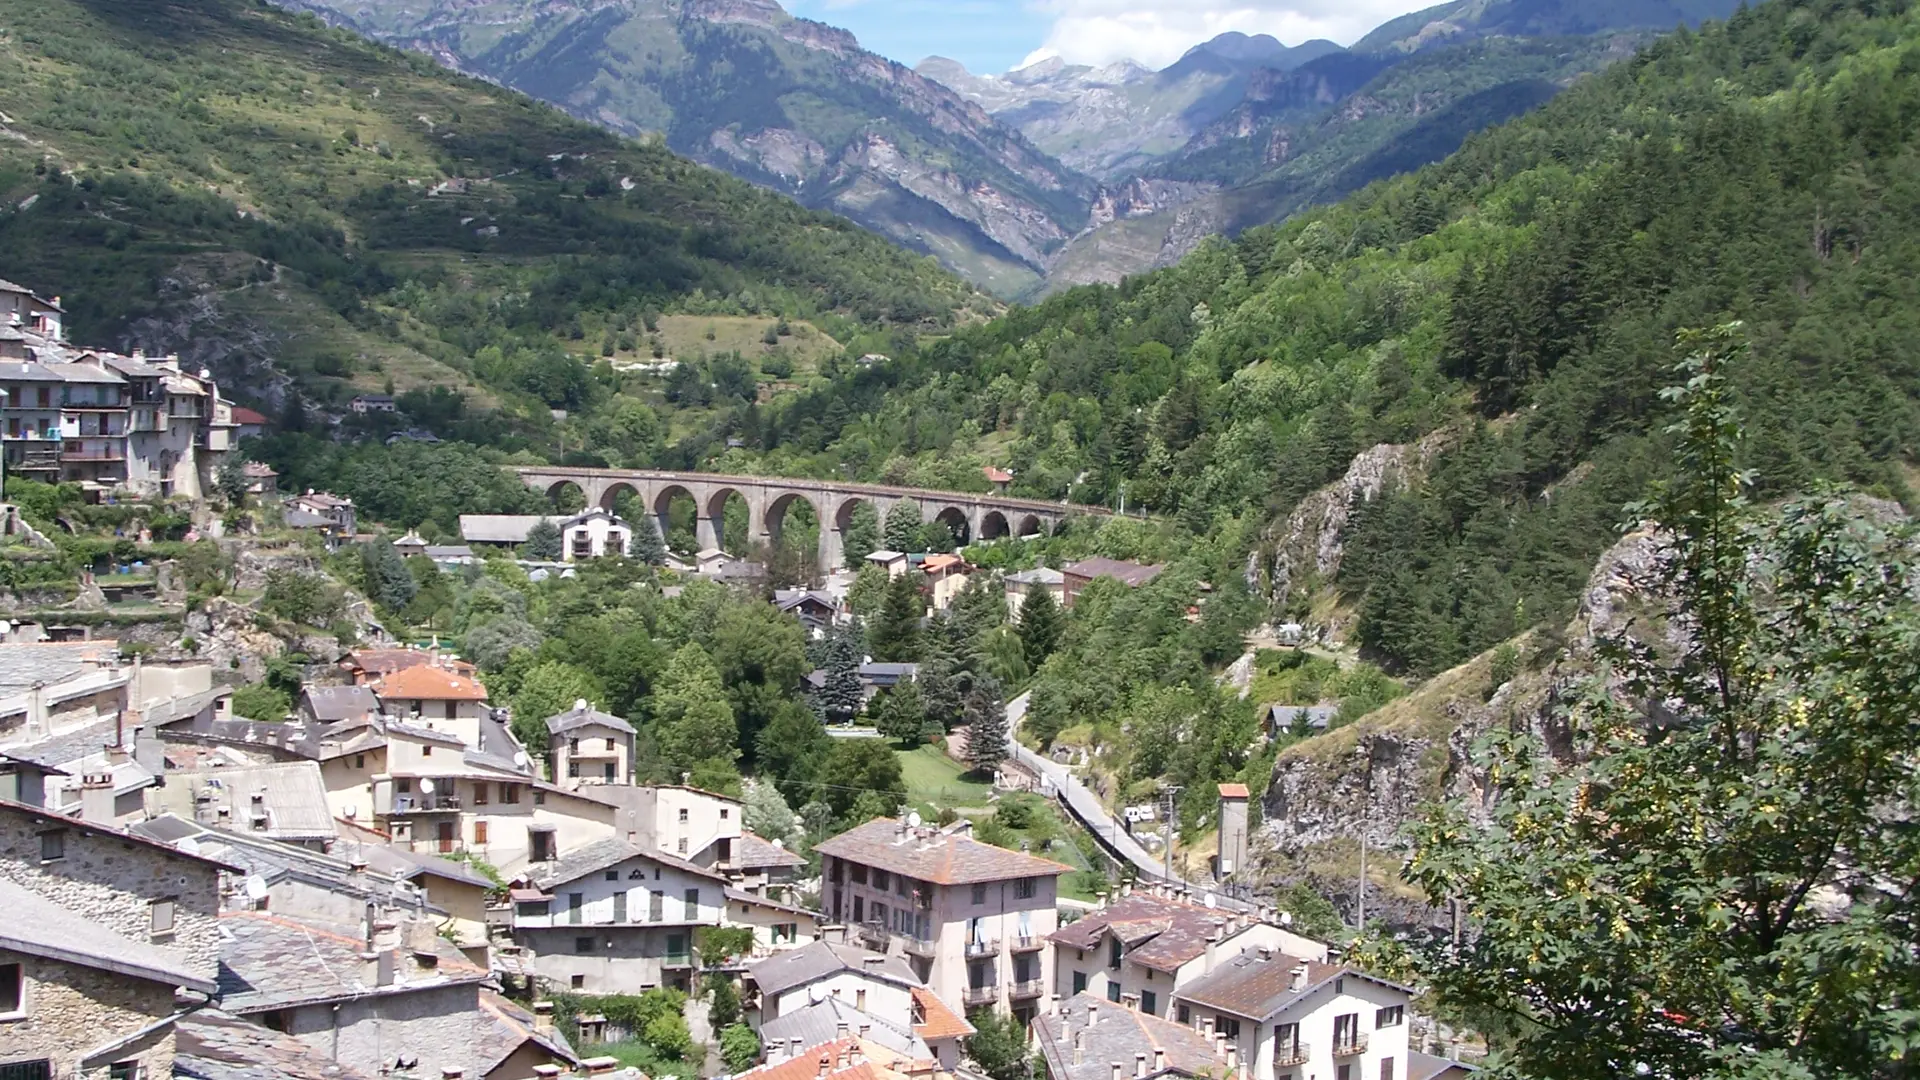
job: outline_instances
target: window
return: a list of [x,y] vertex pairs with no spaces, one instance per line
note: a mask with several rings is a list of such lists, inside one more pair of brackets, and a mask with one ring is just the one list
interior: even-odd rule
[[1240,1023],[1238,1019],[1218,1015],[1216,1019],[1216,1032],[1225,1035],[1228,1039],[1236,1041],[1240,1038]]
[[613,896],[613,912],[612,921],[616,923],[623,923],[627,921],[627,907],[628,893],[624,892],[616,892]]
[[0,1017],[18,1017],[25,1014],[26,988],[22,964],[17,963],[0,965]]
[[421,752],[421,757],[431,756],[434,748],[430,745],[422,745]]
[[583,989],[585,986],[585,977],[581,974],[573,974],[570,979],[570,987],[573,989]]
[[154,935],[166,934],[174,931],[175,917],[175,902],[172,898],[156,899],[149,904],[150,922],[150,933]]
[[614,782],[617,778],[616,763],[608,762],[603,765],[603,778],[608,782]]
[[568,749],[571,754],[577,754],[580,749],[580,740],[577,738],[570,738]]
[[689,822],[689,810],[685,808],[678,809],[678,822],[684,824]]
[[974,884],[971,888],[971,903],[975,905],[981,905],[986,903],[987,891],[985,884]]
[[1336,1065],[1336,1080],[1355,1080],[1353,1065],[1344,1063]]
[[584,893],[569,893],[568,898],[569,903],[568,920],[569,924],[578,924],[582,922],[583,915]]
[[867,866],[860,864],[851,864],[851,879],[854,884],[866,884],[868,880],[868,875]]
[[410,794],[412,791],[412,782],[411,778],[405,777],[395,778],[394,784],[396,793],[403,794]]
[[853,896],[852,921],[856,923],[861,923],[865,922],[864,911],[865,897],[858,895]]
[[604,880],[609,881],[617,881],[621,879],[617,869],[616,869],[606,871],[604,875]]
[[546,793],[542,790],[536,788],[533,793],[533,798],[532,800],[534,805],[544,805],[546,798]]
[[478,820],[473,823],[473,843],[477,845],[486,845],[488,841],[488,821]]
[[499,801],[504,804],[517,804],[519,800],[519,792],[517,786],[512,784],[502,783],[499,787]]
[[457,702],[449,700],[444,703],[444,718],[450,720],[458,718]]
[[109,1069],[109,1080],[140,1080],[143,1075],[142,1066],[138,1060],[125,1060],[112,1063]]
[[689,921],[697,918],[701,891],[697,888],[690,888],[685,890],[684,894],[685,916]]
[[354,769],[363,769],[366,767],[365,754],[356,754],[354,762]]
[[1036,880],[1032,878],[1023,878],[1015,881],[1015,899],[1033,899],[1036,894]]
[[680,837],[677,842],[677,850],[679,854],[687,854],[689,851],[689,840],[685,837]]
[[1394,1080],[1394,1059],[1391,1057],[1387,1057],[1380,1060],[1379,1076],[1379,1080]]
[[[721,820],[729,820],[730,808],[722,807],[719,812],[719,816]],[[609,749],[612,749],[611,740],[609,740]]]
[[1404,1022],[1404,1006],[1393,1006],[1379,1009],[1376,1013],[1375,1029],[1380,1029],[1398,1026]]
[[1072,993],[1077,994],[1085,991],[1088,983],[1088,977],[1086,973],[1081,971],[1076,971],[1072,973]]
[[883,891],[887,890],[890,885],[890,875],[888,871],[876,868],[873,872],[872,883],[875,889]]
[[1112,970],[1117,970],[1121,967],[1123,947],[1118,937],[1109,938],[1109,948],[1108,967]]
[[[611,752],[616,750],[616,742],[614,738],[609,737],[604,740],[605,744],[605,750]],[[722,817],[725,817],[725,811],[722,811]]]
[[1157,1009],[1157,994],[1153,991],[1142,990],[1140,999],[1141,1011],[1150,1014],[1155,1014]]
[[1181,1004],[1176,1007],[1176,1018],[1177,1022],[1183,1025],[1191,1024],[1192,1021],[1190,1008],[1186,1004]]
[[1358,1043],[1358,1013],[1336,1015],[1334,1027],[1334,1042],[1336,1049],[1352,1047]]
[[65,855],[65,842],[66,834],[65,830],[52,830],[40,834],[40,856],[43,861],[51,861],[63,859]]
[[1106,996],[1109,1001],[1117,1003],[1121,1000],[1121,987],[1119,981],[1114,979],[1109,978],[1106,987]]
[[663,920],[663,894],[657,891],[650,894],[649,899],[649,921],[659,922]]
[[590,936],[579,936],[574,939],[574,953],[579,954],[592,954],[595,950],[595,938]]
[[473,804],[477,806],[487,805],[489,801],[489,789],[490,785],[484,782],[474,784]]
[[580,775],[580,767],[577,761],[570,760],[568,763],[568,776],[571,778],[578,778]]

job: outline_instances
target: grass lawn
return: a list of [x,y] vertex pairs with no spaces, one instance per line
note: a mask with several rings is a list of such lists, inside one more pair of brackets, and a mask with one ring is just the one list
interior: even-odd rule
[[989,805],[990,785],[964,777],[964,767],[937,748],[929,745],[906,751],[895,751],[900,761],[910,803],[925,815],[941,808],[983,808]]

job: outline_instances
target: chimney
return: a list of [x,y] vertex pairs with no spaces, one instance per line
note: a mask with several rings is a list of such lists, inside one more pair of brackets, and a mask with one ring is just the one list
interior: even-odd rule
[[542,1000],[533,1003],[534,1025],[534,1031],[543,1034],[551,1034],[554,1028],[553,1019],[554,1004],[550,1001]]
[[1215,1019],[1211,1017],[1201,1019],[1200,1030],[1204,1038],[1211,1040],[1213,1035],[1215,1024]]
[[1124,1072],[1124,1068],[1122,1063],[1118,1061],[1110,1062],[1111,1080],[1123,1080]]
[[1164,1048],[1155,1046],[1153,1053],[1153,1068],[1156,1073],[1165,1071],[1166,1067],[1166,1052]]
[[863,1023],[859,1029],[859,1037],[864,1040],[870,1039],[871,1033],[871,1024]]
[[1097,1025],[1098,1021],[1099,1008],[1098,1005],[1090,1002],[1087,1008],[1087,1027],[1091,1028]]
[[803,1049],[803,1041],[800,1037],[797,1036],[787,1039],[788,1049],[788,1057],[793,1058],[797,1058]]
[[843,1040],[847,1038],[849,1033],[849,1024],[843,1020],[837,1023],[835,1035],[836,1040]]
[[817,1076],[820,1080],[824,1080],[832,1070],[832,1054],[829,1052],[824,1054],[819,1058]]
[[1308,965],[1304,962],[1295,966],[1291,973],[1292,979],[1290,988],[1292,992],[1299,993],[1306,989],[1309,970]]
[[1226,1049],[1225,1059],[1228,1071],[1231,1074],[1238,1068],[1238,1049],[1237,1044],[1229,1043]]
[[1214,1054],[1216,1058],[1224,1058],[1226,1053],[1227,1039],[1225,1034],[1216,1030],[1213,1036],[1214,1050]]
[[846,925],[836,923],[820,926],[818,935],[820,940],[836,944],[844,944],[846,940]]
[[460,1080],[463,1075],[463,1069],[458,1066],[446,1066],[441,1069],[442,1080]]
[[1136,1080],[1144,1080],[1147,1074],[1147,1054],[1144,1052],[1136,1052],[1134,1056],[1135,1058],[1135,1074]]
[[1074,1036],[1072,1044],[1072,1059],[1074,1065],[1078,1066],[1084,1063],[1085,1034],[1083,1030]]
[[1223,936],[1221,931],[1217,929],[1206,937],[1205,958],[1203,972],[1211,972],[1215,966],[1217,959],[1218,947]]

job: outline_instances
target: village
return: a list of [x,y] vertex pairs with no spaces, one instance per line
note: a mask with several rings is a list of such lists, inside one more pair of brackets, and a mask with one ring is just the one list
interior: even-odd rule
[[[1002,1080],[993,1055],[1035,1060],[1052,1080],[1428,1080],[1466,1075],[1415,1015],[1411,989],[1342,963],[1339,946],[1295,932],[1292,915],[1239,891],[1123,874],[1090,901],[1066,896],[1067,863],[976,838],[970,817],[928,820],[906,805],[796,849],[749,828],[747,799],[685,783],[639,782],[637,724],[583,697],[554,715],[516,718],[472,662],[437,642],[407,644],[369,624],[372,640],[305,668],[284,716],[237,713],[238,674],[259,661],[117,641],[113,624],[54,616],[7,619],[0,641],[0,894],[16,914],[0,932],[0,1078],[420,1078],[496,1080],[639,1074],[599,1048],[643,1041],[676,1050],[655,1074],[806,1080]],[[212,378],[167,360],[79,349],[64,340],[59,303],[0,282],[0,390],[6,394],[6,475],[77,487],[90,502],[171,500],[216,538],[224,523],[206,504],[237,473],[243,499],[326,552],[378,546],[454,573],[505,557],[535,581],[566,579],[596,560],[630,560],[654,522],[633,523],[602,507],[549,515],[461,515],[459,544],[366,531],[352,500],[322,491],[279,492],[274,469],[230,456],[265,419],[222,398]],[[713,547],[659,559],[669,581],[708,583],[763,599],[815,641],[854,621],[850,595],[861,573],[922,581],[928,619],[986,587],[1016,616],[1033,600],[1067,609],[1096,580],[1142,587],[1163,568],[1099,557],[1001,574],[949,553],[874,550],[817,583],[770,589],[765,565]],[[917,680],[917,665],[860,658],[848,673],[812,670],[797,693],[852,676],[860,702]],[[1247,862],[1247,789],[1219,784],[1219,879]],[[1049,777],[1012,759],[992,771],[993,791],[1061,796]],[[9,508],[7,535],[46,543]],[[878,739],[849,718],[837,738]],[[1124,829],[1152,820],[1151,808],[1128,808]],[[391,407],[369,395],[355,412]]]

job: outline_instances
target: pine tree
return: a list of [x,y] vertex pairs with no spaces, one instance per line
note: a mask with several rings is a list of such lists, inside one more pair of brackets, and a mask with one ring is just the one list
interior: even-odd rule
[[918,503],[910,499],[903,499],[890,508],[885,519],[884,538],[889,550],[906,553],[917,549],[921,536],[922,513]]
[[719,673],[709,656],[698,644],[689,642],[676,651],[659,681],[653,700],[655,718],[654,733],[661,761],[674,772],[689,771],[712,761],[731,765],[740,755],[737,723]]
[[874,725],[880,734],[902,743],[911,743],[919,740],[927,725],[927,715],[924,699],[917,684],[911,680],[900,683],[881,698],[872,710]]
[[860,568],[868,555],[880,548],[881,536],[878,514],[871,503],[861,502],[855,505],[851,513],[842,539],[843,563],[849,568]]
[[1050,590],[1043,587],[1028,592],[1020,607],[1018,631],[1029,669],[1037,671],[1058,646],[1065,628],[1061,610]]
[[657,523],[652,515],[642,512],[632,523],[632,533],[630,551],[631,557],[652,566],[664,565],[668,556],[668,550],[658,530]]
[[944,651],[933,651],[923,660],[916,680],[922,699],[924,716],[929,727],[938,726],[944,733],[960,723],[965,705],[964,693],[956,678],[953,663]]
[[367,592],[380,605],[388,611],[398,611],[406,607],[417,592],[417,584],[404,560],[390,543],[375,538],[360,545]]
[[248,482],[245,472],[246,460],[239,452],[230,452],[225,457],[216,476],[216,485],[219,493],[230,506],[241,506],[245,499]]
[[563,537],[557,525],[545,517],[536,522],[529,531],[523,549],[526,557],[533,560],[546,561],[559,561],[564,554]]
[[825,720],[835,723],[849,722],[862,709],[863,693],[859,673],[861,659],[857,625],[832,627],[826,638],[826,659],[823,665],[824,683],[814,696],[816,706]]
[[977,676],[966,700],[963,717],[969,728],[967,758],[974,771],[989,776],[1006,757],[1009,732],[1005,708],[1001,698],[1001,685],[990,676]]
[[921,624],[926,606],[920,590],[921,574],[906,573],[889,580],[880,611],[869,631],[870,649],[876,660],[892,662],[916,662],[921,656]]

